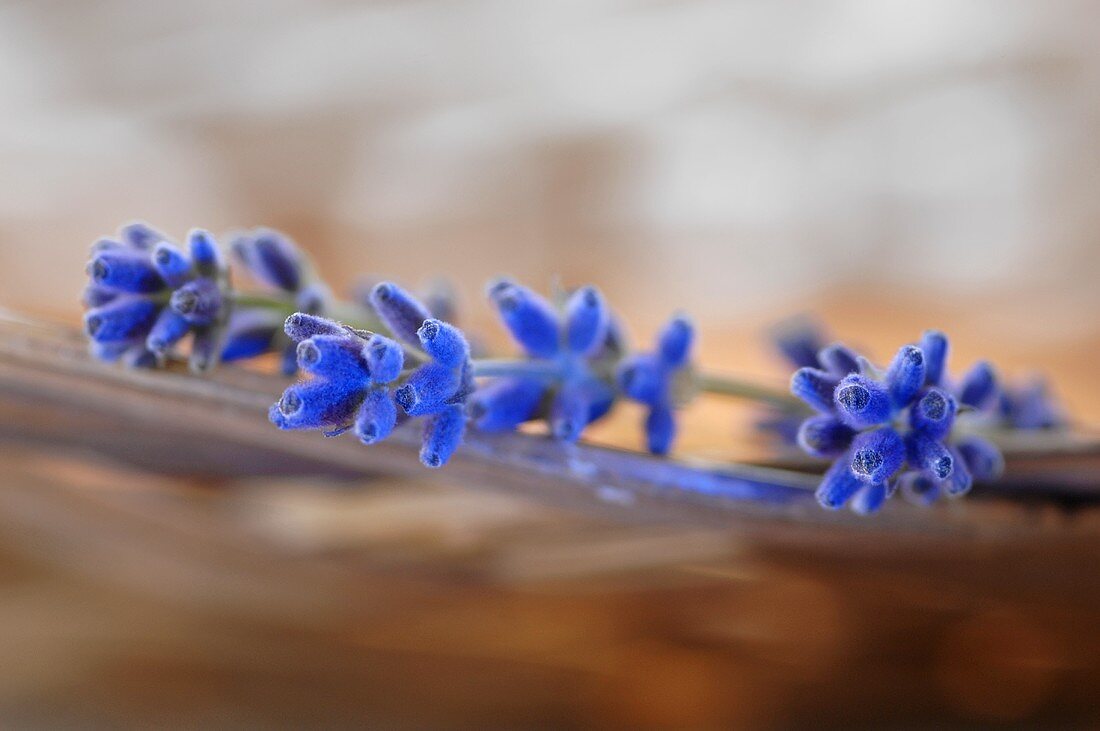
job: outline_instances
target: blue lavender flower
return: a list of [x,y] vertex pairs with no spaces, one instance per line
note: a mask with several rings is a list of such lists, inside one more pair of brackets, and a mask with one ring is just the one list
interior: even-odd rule
[[647,447],[651,453],[659,455],[667,454],[675,437],[676,428],[674,415],[676,376],[687,368],[694,339],[694,327],[685,316],[677,315],[671,319],[659,335],[655,352],[633,355],[623,360],[618,369],[617,375],[619,387],[627,396],[648,406],[648,412],[644,425]]
[[214,241],[208,233],[195,229],[189,236],[187,252],[170,242],[166,237],[143,223],[137,222],[121,227],[118,239],[102,239],[94,245],[87,270],[91,280],[84,293],[84,302],[89,308],[84,317],[85,330],[92,343],[92,352],[96,357],[110,361],[122,360],[130,366],[153,367],[163,362],[167,352],[188,335],[192,335],[190,365],[195,371],[206,371],[218,360],[223,326],[228,315],[227,276]]
[[1003,466],[997,447],[976,436],[952,435],[956,417],[960,410],[987,409],[997,388],[993,370],[986,362],[979,363],[952,387],[946,379],[947,337],[937,331],[926,331],[918,345],[903,346],[884,373],[843,346],[827,346],[816,354],[817,366],[802,367],[792,375],[791,392],[819,413],[804,420],[798,432],[798,444],[811,456],[835,459],[816,492],[821,505],[835,510],[850,502],[852,509],[862,513],[875,512],[900,485],[908,498],[928,503],[940,495],[957,496],[969,491],[973,480],[993,479]]
[[567,442],[575,442],[587,426],[605,415],[613,404],[615,392],[610,382],[610,367],[621,348],[621,334],[600,292],[595,287],[582,287],[570,295],[561,315],[549,302],[533,291],[509,280],[499,280],[489,288],[488,294],[506,327],[528,357],[528,364],[503,377],[493,379],[477,390],[470,400],[469,412],[474,425],[484,431],[507,431],[540,416],[547,417],[552,436]]
[[375,285],[370,298],[379,316],[396,337],[419,349],[414,355],[423,358],[411,372],[404,373],[405,352],[395,339],[345,328],[333,321],[299,312],[286,321],[286,334],[297,343],[298,366],[314,377],[289,388],[271,412],[271,421],[281,428],[321,428],[330,436],[352,428],[363,443],[374,443],[387,437],[396,423],[399,407],[409,417],[426,417],[420,457],[423,464],[436,469],[448,461],[461,442],[465,428],[465,400],[473,388],[468,344],[462,332],[452,325],[428,316],[423,305],[393,283],[383,282]]
[[[258,228],[234,237],[230,245],[234,257],[256,282],[285,295],[294,309],[307,314],[324,315],[331,304],[331,293],[326,285],[317,278],[307,256],[288,236],[270,229]],[[296,344],[285,338],[281,326],[281,318],[272,323],[271,318],[249,312],[236,321],[231,317],[223,360],[252,357],[266,351],[281,350],[283,354],[281,369],[286,375],[292,375],[297,368]]]

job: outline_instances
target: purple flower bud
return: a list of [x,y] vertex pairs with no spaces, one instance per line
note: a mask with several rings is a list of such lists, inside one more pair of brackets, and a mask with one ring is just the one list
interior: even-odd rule
[[797,370],[792,376],[790,387],[791,393],[805,402],[813,408],[823,413],[831,413],[834,409],[834,392],[838,383],[837,379],[824,371],[809,367],[804,367]]
[[188,241],[191,259],[192,263],[200,275],[207,277],[213,277],[221,268],[221,257],[216,242],[208,232],[199,229],[195,229],[190,232]]
[[963,378],[959,386],[959,402],[965,405],[980,409],[989,404],[995,393],[997,385],[995,374],[991,365],[985,361],[980,361],[973,366]]
[[661,359],[667,367],[676,368],[684,366],[689,359],[694,337],[694,328],[691,322],[686,316],[677,315],[666,325],[659,336],[658,349]]
[[147,293],[156,292],[164,288],[164,282],[154,267],[147,253],[125,249],[110,249],[98,252],[89,263],[88,270],[93,282],[98,285],[130,293]]
[[856,493],[851,502],[851,508],[853,512],[862,515],[872,514],[880,510],[887,496],[887,486],[883,483],[866,485]]
[[610,389],[600,381],[592,379],[584,381],[566,381],[551,404],[550,421],[551,433],[558,439],[568,442],[576,442],[585,427],[606,413],[614,396]]
[[667,404],[660,404],[651,408],[645,422],[645,430],[648,448],[651,453],[657,455],[664,455],[669,452],[676,433],[676,425],[672,410]]
[[397,339],[419,346],[420,342],[417,333],[421,325],[432,316],[424,306],[407,292],[391,282],[381,282],[372,289],[370,296],[370,302],[379,316]]
[[[267,352],[273,347],[275,338],[280,328],[279,317],[266,310],[260,309],[234,309],[227,324],[220,359],[225,362],[251,358]],[[296,350],[294,350],[295,359],[292,365],[291,373],[297,370]]]
[[495,283],[489,290],[489,297],[498,310],[505,324],[515,339],[530,356],[537,358],[551,358],[558,353],[560,346],[560,336],[558,318],[551,305],[539,295],[527,288],[506,280]]
[[925,363],[925,384],[934,386],[941,385],[945,372],[946,363],[949,351],[949,342],[946,335],[942,332],[937,330],[926,330],[922,335],[919,345],[924,355]]
[[297,359],[299,367],[305,372],[328,379],[344,381],[350,386],[362,388],[366,386],[370,376],[367,363],[363,353],[363,341],[357,337],[345,333],[345,335],[320,335],[301,341],[297,347]]
[[446,367],[458,368],[469,359],[469,345],[461,331],[452,325],[433,319],[426,319],[417,331],[417,335],[424,350],[434,361]]
[[461,385],[462,377],[460,372],[433,361],[421,366],[410,375],[405,384],[395,391],[395,400],[409,416],[422,416],[437,413],[445,407]]
[[957,407],[954,398],[938,388],[931,388],[911,407],[909,415],[911,428],[933,439],[942,439],[949,433],[955,418]]
[[192,273],[191,263],[186,254],[177,247],[167,242],[162,242],[156,245],[152,255],[153,265],[161,278],[170,288],[177,288],[186,282]]
[[832,375],[839,379],[852,373],[860,372],[859,356],[852,350],[840,343],[834,343],[825,347],[819,352],[817,357],[824,369]]
[[147,337],[145,343],[147,349],[156,354],[164,354],[190,331],[191,325],[187,319],[170,308],[163,308],[158,316]]
[[949,477],[941,483],[947,494],[952,497],[964,494],[970,490],[972,485],[972,477],[966,465],[964,460],[958,452],[949,448],[949,450],[952,454],[953,464],[953,468]]
[[852,472],[849,466],[851,460],[842,457],[836,460],[826,472],[815,494],[818,501],[825,508],[835,510],[839,509],[857,492],[865,485]]
[[465,413],[460,405],[449,405],[431,418],[425,427],[420,456],[421,463],[430,468],[438,468],[447,463],[461,442],[465,431]]
[[223,300],[221,290],[213,280],[208,278],[200,278],[191,281],[174,291],[171,296],[170,304],[173,309],[194,325],[199,326],[211,325],[222,315]]
[[808,418],[802,422],[798,429],[797,436],[797,441],[800,447],[812,456],[823,457],[833,457],[841,455],[849,449],[855,436],[856,432],[833,416],[827,415],[821,415]]
[[479,388],[471,395],[468,404],[468,412],[471,420],[479,430],[492,432],[511,431],[523,423],[537,416],[542,399],[546,391],[546,386],[536,379],[522,378],[498,378]]
[[368,445],[382,441],[391,434],[397,422],[397,408],[387,388],[376,388],[368,392],[360,408],[354,424],[354,432],[361,442]]
[[143,222],[138,221],[124,225],[120,230],[120,237],[125,244],[135,249],[146,251],[151,249],[158,243],[167,240],[165,236]]
[[892,413],[890,399],[886,389],[880,384],[865,376],[852,374],[844,378],[837,386],[834,393],[834,399],[839,417],[850,426],[856,429],[863,429],[888,422]]
[[149,299],[133,296],[121,296],[107,304],[86,312],[84,318],[85,331],[92,340],[99,342],[116,342],[144,338],[157,318],[159,307]]
[[372,381],[377,384],[390,383],[398,378],[404,365],[404,352],[400,345],[395,341],[379,334],[373,334],[367,343],[365,350]]
[[272,409],[269,415],[273,423],[281,429],[306,429],[339,427],[349,422],[359,405],[363,395],[359,388],[349,382],[323,379],[315,379],[294,384],[287,388],[279,401]]
[[890,428],[884,427],[858,434],[853,441],[851,455],[851,470],[856,477],[867,484],[885,483],[901,466],[905,459],[906,453],[904,442],[898,433]]
[[898,481],[903,496],[909,501],[919,505],[931,505],[939,496],[941,492],[940,484],[925,473],[913,471],[903,474]]
[[285,320],[284,329],[285,333],[291,340],[300,341],[318,335],[338,335],[346,333],[346,329],[338,323],[332,320],[314,315],[299,312],[291,315]]
[[772,340],[787,361],[797,368],[820,368],[824,365],[818,360],[818,353],[824,345],[822,329],[819,324],[805,317],[797,317],[781,323],[773,328],[771,332]]
[[584,356],[593,352],[602,345],[607,332],[609,312],[601,294],[596,288],[588,286],[576,290],[570,297],[566,306],[567,339],[570,351]]
[[907,345],[902,347],[898,352],[888,369],[885,378],[885,383],[894,407],[900,409],[906,407],[913,399],[924,384],[926,376],[926,371],[923,352],[916,346]]
[[935,481],[942,481],[950,477],[955,467],[955,461],[951,453],[943,443],[920,432],[915,432],[910,434],[906,442],[907,453],[910,466],[915,469],[925,470]]
[[619,386],[627,396],[642,403],[652,406],[663,400],[666,386],[666,374],[657,358],[651,354],[642,354],[628,357],[619,365],[617,373],[617,379]]

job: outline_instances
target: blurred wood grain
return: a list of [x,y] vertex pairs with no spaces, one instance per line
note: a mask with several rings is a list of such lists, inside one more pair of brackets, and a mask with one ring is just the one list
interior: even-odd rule
[[635,475],[612,485],[574,468],[594,446],[564,455],[536,436],[472,443],[450,470],[431,474],[413,465],[414,433],[366,450],[352,440],[275,433],[261,417],[280,387],[277,378],[228,368],[209,381],[178,373],[130,373],[89,361],[79,340],[62,328],[7,319],[0,334],[0,580],[1,720],[6,727],[86,726],[485,728],[745,728],[1008,724],[1082,726],[1100,723],[1095,689],[1100,688],[1100,512],[1092,499],[1015,499],[1006,489],[925,511],[897,504],[873,521],[824,512],[795,500],[765,505],[662,488],[660,475]]

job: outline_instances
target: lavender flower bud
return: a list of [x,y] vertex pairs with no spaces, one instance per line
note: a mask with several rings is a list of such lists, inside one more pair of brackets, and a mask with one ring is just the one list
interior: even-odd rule
[[[279,330],[279,318],[273,313],[260,309],[235,309],[230,315],[226,328],[220,359],[225,362],[251,358],[270,351],[275,337]],[[296,348],[293,352],[295,357],[291,373],[297,369]]]
[[651,408],[645,422],[645,430],[648,448],[651,453],[657,455],[664,455],[668,453],[676,433],[676,426],[672,410],[667,404],[660,404]]
[[145,251],[151,249],[158,243],[166,240],[166,237],[143,222],[133,222],[123,226],[120,230],[120,237],[124,243],[133,248]]
[[356,384],[361,388],[367,384],[369,376],[368,366],[362,352],[362,341],[354,336],[320,335],[301,341],[297,346],[297,359],[299,367],[305,372],[328,379],[346,381],[350,384]]
[[935,386],[942,383],[949,351],[949,342],[947,337],[943,332],[936,330],[926,330],[922,335],[919,345],[924,355],[925,363],[925,384]]
[[191,260],[193,265],[200,275],[207,277],[213,277],[221,268],[221,255],[214,239],[208,232],[199,229],[195,229],[190,232],[188,241]]
[[395,337],[413,345],[421,345],[417,333],[421,325],[432,316],[421,303],[404,290],[390,282],[382,282],[374,286],[370,294],[370,302],[379,316],[388,327]]
[[191,273],[191,263],[186,254],[177,247],[167,242],[161,242],[155,246],[152,257],[153,265],[161,278],[170,288],[177,288],[186,282]]
[[566,306],[566,326],[568,346],[572,352],[583,355],[589,354],[602,345],[607,331],[609,316],[608,309],[600,293],[595,287],[581,287],[573,293]]
[[834,399],[839,417],[850,426],[856,429],[863,429],[887,422],[891,416],[891,407],[889,395],[882,385],[864,376],[852,374],[844,378],[837,386],[834,393]]
[[906,454],[904,442],[898,433],[890,428],[885,427],[857,434],[853,442],[852,449],[851,470],[856,477],[867,484],[885,483],[901,466],[905,459]]
[[899,350],[887,371],[885,381],[892,402],[895,408],[903,408],[910,403],[924,384],[926,376],[926,371],[923,352],[917,346],[907,345]]
[[873,514],[881,508],[887,496],[888,489],[886,484],[882,483],[866,485],[860,490],[856,494],[852,499],[851,506],[852,511],[858,514],[863,515]]
[[823,364],[818,360],[818,353],[824,345],[821,327],[815,322],[804,317],[797,317],[781,323],[771,329],[771,337],[781,354],[796,368],[821,368]]
[[962,379],[959,388],[959,399],[962,404],[980,409],[989,403],[995,392],[997,386],[995,374],[990,364],[985,361],[980,361],[973,366]]
[[940,484],[924,473],[915,471],[903,474],[899,479],[899,483],[903,496],[909,501],[919,505],[932,505],[941,493]]
[[957,409],[956,403],[953,397],[937,388],[933,388],[928,390],[910,410],[910,424],[913,429],[933,439],[941,439],[949,433],[954,421]]
[[203,326],[211,324],[220,316],[223,300],[220,288],[214,281],[208,278],[199,278],[187,283],[173,292],[170,301],[170,306],[192,324],[198,326]]
[[98,285],[130,293],[149,293],[158,291],[164,288],[164,282],[144,252],[124,249],[109,249],[98,252],[89,263],[88,269],[93,282]]
[[426,319],[417,331],[417,335],[425,352],[441,365],[452,368],[459,368],[469,357],[469,345],[461,331],[452,325],[433,319]]
[[671,368],[679,368],[686,364],[689,358],[694,338],[694,328],[691,322],[686,316],[677,315],[668,323],[659,335],[658,344],[658,352],[665,365]]
[[451,405],[446,407],[433,417],[426,425],[420,455],[421,463],[430,468],[438,468],[444,465],[451,457],[461,442],[465,429],[465,413],[460,405]]
[[372,380],[376,384],[390,383],[398,378],[404,365],[404,352],[400,345],[395,341],[379,334],[373,334],[365,347],[365,352]]
[[284,326],[285,333],[291,340],[300,341],[318,335],[338,335],[346,332],[345,328],[338,323],[329,319],[309,314],[299,312],[291,315],[286,319]]
[[953,464],[953,468],[948,478],[941,483],[949,496],[958,496],[964,494],[970,490],[972,485],[972,476],[965,463],[965,461],[957,451],[949,448],[949,450],[952,454]]
[[851,460],[842,457],[836,460],[826,472],[815,494],[819,504],[828,509],[838,510],[858,491],[863,487],[864,483],[853,474],[850,468]]
[[99,342],[115,342],[143,338],[148,332],[157,318],[159,308],[155,303],[145,298],[128,296],[120,296],[107,304],[86,312],[84,318],[85,331],[92,340]]
[[618,366],[617,379],[620,388],[628,397],[651,406],[655,405],[664,398],[665,382],[665,375],[663,369],[655,356],[651,354],[641,354],[628,357]]
[[857,353],[840,343],[833,343],[820,350],[817,357],[823,368],[828,372],[838,378],[842,378],[852,373],[858,373],[860,369]]
[[461,372],[433,361],[421,366],[410,375],[405,384],[396,390],[395,399],[409,416],[423,416],[439,412],[455,394],[461,383]]
[[938,481],[942,481],[950,477],[955,467],[955,461],[951,453],[942,442],[918,432],[910,433],[907,442],[908,459],[912,468],[926,470],[932,478]]
[[493,432],[510,431],[537,415],[546,387],[543,383],[535,379],[525,378],[497,378],[485,386],[478,388],[471,396],[468,403],[468,411],[470,418],[479,430]]
[[797,436],[797,441],[800,447],[812,456],[823,457],[834,457],[844,453],[849,449],[855,436],[856,432],[833,416],[821,415],[808,418],[802,422],[798,429]]
[[145,343],[147,349],[156,354],[164,354],[189,332],[191,325],[187,319],[170,308],[163,308],[148,334]]
[[556,355],[560,346],[560,338],[558,318],[550,304],[540,296],[529,289],[506,280],[497,283],[489,289],[489,297],[498,310],[505,324],[515,339],[530,356],[537,358],[550,358]]
[[363,394],[355,385],[344,381],[316,379],[306,382],[296,383],[287,388],[278,403],[274,405],[269,413],[270,420],[281,429],[306,429],[339,427],[349,422],[360,403]]
[[377,388],[368,392],[360,408],[354,424],[354,432],[363,444],[369,445],[382,441],[391,434],[397,422],[397,408],[387,388]]
[[580,436],[586,426],[606,413],[614,397],[610,389],[603,383],[593,379],[579,382],[565,382],[551,405],[550,422],[551,433],[558,439],[568,442],[575,442]]
[[792,376],[790,387],[791,393],[805,402],[814,409],[823,413],[831,413],[834,408],[834,392],[838,383],[837,379],[824,371],[809,367],[804,367],[797,370]]

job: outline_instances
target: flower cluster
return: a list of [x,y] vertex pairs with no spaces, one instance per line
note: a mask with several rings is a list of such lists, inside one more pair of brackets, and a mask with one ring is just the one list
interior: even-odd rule
[[[552,436],[566,442],[576,442],[585,427],[608,413],[616,396],[609,373],[621,347],[621,337],[602,295],[594,287],[582,287],[570,295],[561,314],[545,299],[531,290],[509,280],[501,280],[490,286],[489,295],[507,329],[524,351],[529,361],[517,367],[508,367],[512,372],[505,376],[491,379],[479,388],[471,399],[470,410],[473,423],[483,431],[510,431],[523,423],[541,416],[547,418]],[[493,376],[491,368],[480,373]]]
[[992,368],[986,362],[977,363],[955,386],[948,386],[945,369],[948,349],[948,339],[939,331],[926,331],[918,345],[903,346],[884,373],[840,343],[827,346],[816,354],[818,367],[806,366],[793,373],[791,391],[819,413],[804,420],[798,432],[798,443],[810,455],[835,459],[817,491],[819,503],[835,510],[850,502],[856,512],[875,512],[899,486],[911,497],[928,503],[943,493],[953,497],[969,491],[973,479],[992,479],[1000,471],[1002,462],[998,449],[981,437],[953,434],[957,414],[964,410],[980,410],[990,406],[998,390]]
[[618,370],[618,382],[623,393],[647,406],[648,412],[644,425],[648,448],[651,453],[661,455],[667,454],[675,436],[676,428],[673,412],[675,401],[677,376],[685,372],[689,362],[694,336],[694,328],[686,316],[678,315],[673,318],[660,333],[655,352],[630,356],[623,361]]
[[426,417],[420,457],[425,466],[436,468],[446,463],[459,445],[465,431],[465,400],[473,386],[470,372],[469,349],[463,334],[454,326],[430,317],[423,305],[395,284],[384,282],[375,286],[370,297],[380,318],[397,338],[422,350],[413,350],[407,359],[420,362],[406,373],[406,354],[400,342],[384,335],[357,330],[324,318],[296,312],[285,322],[286,335],[296,342],[297,365],[308,377],[288,388],[268,416],[280,429],[321,429],[330,437],[351,429],[364,444],[373,444],[388,437],[398,422],[398,405],[407,417]]
[[91,281],[85,290],[84,301],[89,308],[84,317],[85,330],[91,340],[93,354],[102,359],[112,361],[121,359],[134,366],[155,366],[163,361],[168,351],[190,333],[192,338],[190,363],[195,370],[205,371],[218,360],[220,341],[220,327],[227,318],[226,275],[215,241],[204,230],[191,231],[186,252],[143,223],[134,223],[121,228],[118,238],[101,240],[94,245],[87,269]]

